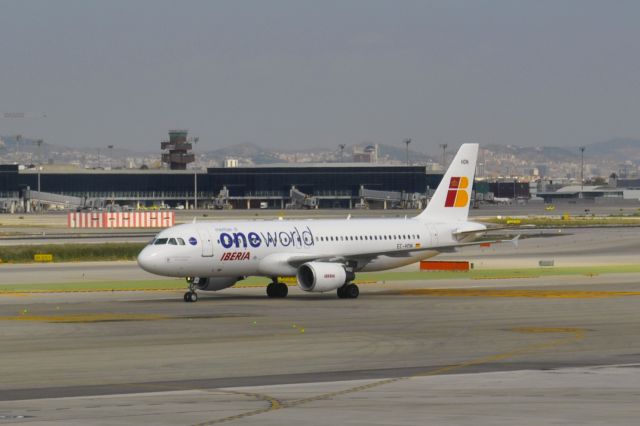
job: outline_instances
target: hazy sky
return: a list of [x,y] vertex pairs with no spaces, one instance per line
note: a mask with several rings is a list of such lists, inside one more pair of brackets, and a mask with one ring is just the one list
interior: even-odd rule
[[413,137],[415,149],[436,153],[438,143],[456,144],[466,141],[507,144],[575,146],[617,137],[640,137],[640,1],[524,1],[290,0],[169,1],[149,0],[57,1],[1,0],[0,5],[0,112],[46,112],[45,119],[0,119],[0,134],[21,134],[68,146],[103,147],[109,144],[141,150],[156,150],[169,128],[186,128],[201,138],[200,149],[211,149],[248,141],[272,148],[336,147],[339,143],[379,142],[400,145],[403,138]]

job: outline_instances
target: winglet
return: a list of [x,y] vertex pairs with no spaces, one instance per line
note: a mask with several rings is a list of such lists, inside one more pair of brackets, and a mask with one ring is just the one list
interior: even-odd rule
[[518,242],[521,235],[519,234],[509,241],[517,248],[518,246]]

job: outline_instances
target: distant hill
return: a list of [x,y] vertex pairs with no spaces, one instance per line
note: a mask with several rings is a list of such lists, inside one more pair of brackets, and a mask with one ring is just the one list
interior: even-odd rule
[[204,152],[205,155],[216,159],[223,160],[226,158],[249,158],[256,164],[269,164],[282,162],[274,152],[252,143],[242,143],[240,144],[221,148]]
[[636,162],[640,161],[640,139],[620,138],[615,138],[607,141],[596,143],[586,146],[585,153],[585,157],[598,157],[613,160],[620,162],[629,161]]
[[[395,146],[382,144],[378,144],[378,155],[380,159],[386,157],[390,159],[403,162],[406,161],[406,146]],[[424,153],[415,151],[410,149],[409,152],[409,158],[412,163],[425,163],[431,161],[433,161],[432,157]]]
[[[511,155],[516,158],[530,162],[538,162],[542,163],[551,161],[558,162],[571,162],[576,160],[580,155],[578,146],[572,147],[552,147],[548,146],[536,147],[524,147],[513,145],[500,145],[490,144],[482,147],[491,152],[506,155]],[[607,141],[599,142],[585,146],[585,159],[591,160],[596,159],[616,161],[621,163],[625,161],[640,162],[640,139],[616,138]]]
[[504,155],[511,155],[517,159],[525,160],[529,162],[536,162],[543,163],[551,161],[560,162],[569,162],[575,160],[577,153],[577,149],[571,149],[555,147],[524,147],[513,145],[502,145],[490,144],[482,146],[485,150],[494,153]]

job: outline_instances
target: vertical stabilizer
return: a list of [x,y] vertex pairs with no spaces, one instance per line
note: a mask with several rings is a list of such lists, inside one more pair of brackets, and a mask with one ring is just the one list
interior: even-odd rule
[[475,143],[466,143],[461,146],[451,163],[442,180],[424,211],[415,218],[426,221],[433,220],[460,221],[466,221],[468,217],[469,207],[474,179],[479,145]]

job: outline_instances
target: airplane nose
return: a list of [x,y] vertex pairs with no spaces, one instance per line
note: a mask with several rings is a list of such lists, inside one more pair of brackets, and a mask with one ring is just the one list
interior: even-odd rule
[[154,250],[152,246],[148,246],[141,251],[137,257],[137,262],[140,267],[144,270],[151,273],[158,274],[159,271],[160,261],[158,254],[156,250]]

